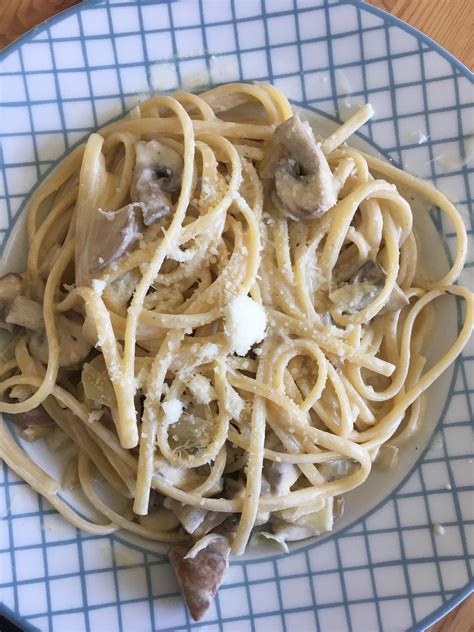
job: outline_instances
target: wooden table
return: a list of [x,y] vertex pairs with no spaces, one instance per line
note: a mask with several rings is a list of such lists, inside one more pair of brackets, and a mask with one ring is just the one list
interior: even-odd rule
[[[474,0],[368,0],[369,3],[383,9],[404,20],[430,37],[443,46],[472,70],[474,66],[474,43],[473,30]],[[77,3],[79,0],[0,0],[0,49],[48,17]]]
[[[404,20],[439,43],[472,70],[474,66],[474,43],[473,30],[474,0],[369,0],[370,4],[383,9]],[[0,0],[0,49],[48,17],[77,3],[78,0]],[[474,594],[431,628],[429,632],[474,632]]]
[[465,65],[472,70],[474,66],[474,39],[473,35],[474,19],[474,0],[368,0],[369,4],[383,9],[408,23],[430,37],[445,48],[456,57]]

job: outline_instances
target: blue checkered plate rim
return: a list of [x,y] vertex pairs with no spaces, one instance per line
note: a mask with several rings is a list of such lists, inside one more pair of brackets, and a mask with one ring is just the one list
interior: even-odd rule
[[[171,1],[105,0],[82,3],[39,26],[5,50],[0,59],[0,135],[2,143],[0,190],[0,241],[4,262],[16,257],[14,237],[24,204],[36,185],[72,147],[100,125],[119,116],[150,92],[190,89],[232,81],[271,81],[326,129],[347,117],[360,103],[372,102],[376,117],[361,131],[359,143],[435,184],[454,201],[465,219],[472,247],[473,223],[472,200],[472,74],[436,43],[390,15],[359,1],[303,0],[185,0]],[[192,624],[179,596],[176,581],[165,558],[143,542],[121,537],[97,538],[75,530],[2,464],[0,477],[0,612],[27,630],[112,632],[133,629],[139,620],[141,630],[268,630],[423,630],[471,593],[474,532],[471,425],[474,396],[474,347],[472,343],[431,393],[432,406],[429,427],[403,469],[355,514],[348,516],[335,534],[294,548],[288,557],[252,555],[234,561],[215,602],[203,622]],[[430,217],[448,257],[453,246],[453,235],[434,210]],[[472,285],[473,252],[472,248],[461,282]],[[444,524],[445,534],[437,537],[432,526]]]

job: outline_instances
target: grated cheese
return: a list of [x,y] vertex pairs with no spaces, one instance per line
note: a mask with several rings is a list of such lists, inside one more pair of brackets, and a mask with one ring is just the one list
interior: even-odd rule
[[164,422],[170,425],[176,423],[180,418],[182,414],[183,410],[183,403],[177,399],[170,399],[170,400],[163,402],[161,406],[164,412],[165,416]]
[[198,374],[190,379],[187,385],[196,403],[206,405],[208,404],[216,398],[216,393],[209,379],[202,375]]
[[265,336],[267,324],[267,317],[264,308],[251,298],[243,295],[233,299],[227,307],[225,311],[225,332],[228,338],[233,351],[238,355],[245,356],[253,345],[263,340]]
[[94,292],[100,295],[102,294],[106,286],[106,282],[102,280],[98,279],[93,279],[91,285]]
[[243,411],[245,407],[245,402],[241,396],[229,385],[226,388],[226,400],[225,407],[227,411],[232,418],[239,420]]

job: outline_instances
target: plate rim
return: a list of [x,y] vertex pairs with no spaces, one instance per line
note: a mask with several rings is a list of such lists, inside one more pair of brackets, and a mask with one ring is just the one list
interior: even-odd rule
[[[328,0],[324,0],[330,11],[331,7],[348,5],[380,17],[390,25],[397,26],[417,39],[422,41],[444,58],[474,85],[474,73],[454,55],[440,44],[424,33],[396,16],[363,0],[339,0],[330,4]],[[83,0],[72,6],[62,10],[38,24],[13,41],[0,52],[0,63],[7,57],[44,30],[81,11],[95,5],[114,5],[113,0]],[[443,424],[452,395],[451,391],[456,377],[456,370],[460,361],[459,356],[453,365],[453,372],[446,401],[427,444],[409,471],[389,495],[361,517],[334,534],[327,536],[321,543],[334,539],[352,528],[361,520],[371,515],[392,498],[411,476],[429,449],[433,439]],[[442,618],[474,592],[474,579],[471,579],[465,586],[454,593],[450,599],[420,621],[414,623],[410,630],[414,632],[422,632]],[[83,141],[79,140],[50,165],[33,187],[18,210],[18,216],[6,233],[1,255],[14,227],[28,200],[39,184],[44,181],[64,157]],[[26,632],[41,632],[18,612],[11,609],[0,600],[0,614],[23,627]],[[166,4],[177,0],[137,0],[141,5]],[[359,133],[360,137],[367,141],[387,158],[386,152],[370,139]],[[318,546],[318,541],[295,550],[294,554],[307,551]],[[267,560],[272,561],[284,558],[284,554],[267,556]],[[112,534],[118,541],[134,548],[142,548],[127,542]],[[245,560],[244,564],[260,563],[261,559]],[[324,116],[337,122],[339,118],[324,113]],[[314,110],[311,105],[294,102],[296,104]],[[393,164],[398,165],[398,161],[393,158]],[[127,6],[127,2],[115,4]],[[111,121],[122,116],[111,117]]]

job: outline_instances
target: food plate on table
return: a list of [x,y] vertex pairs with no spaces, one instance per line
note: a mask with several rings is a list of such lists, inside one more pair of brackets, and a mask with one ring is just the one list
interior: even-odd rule
[[468,211],[471,152],[468,135],[468,71],[426,38],[379,12],[357,3],[148,3],[83,4],[44,25],[4,52],[2,139],[4,160],[3,323],[15,336],[3,345],[2,453],[4,464],[2,568],[9,569],[1,591],[6,615],[32,629],[128,629],[139,616],[145,629],[187,629],[193,625],[243,629],[271,625],[309,629],[404,629],[434,620],[469,592],[471,351],[466,346],[473,323],[468,261],[463,265],[472,226]]

